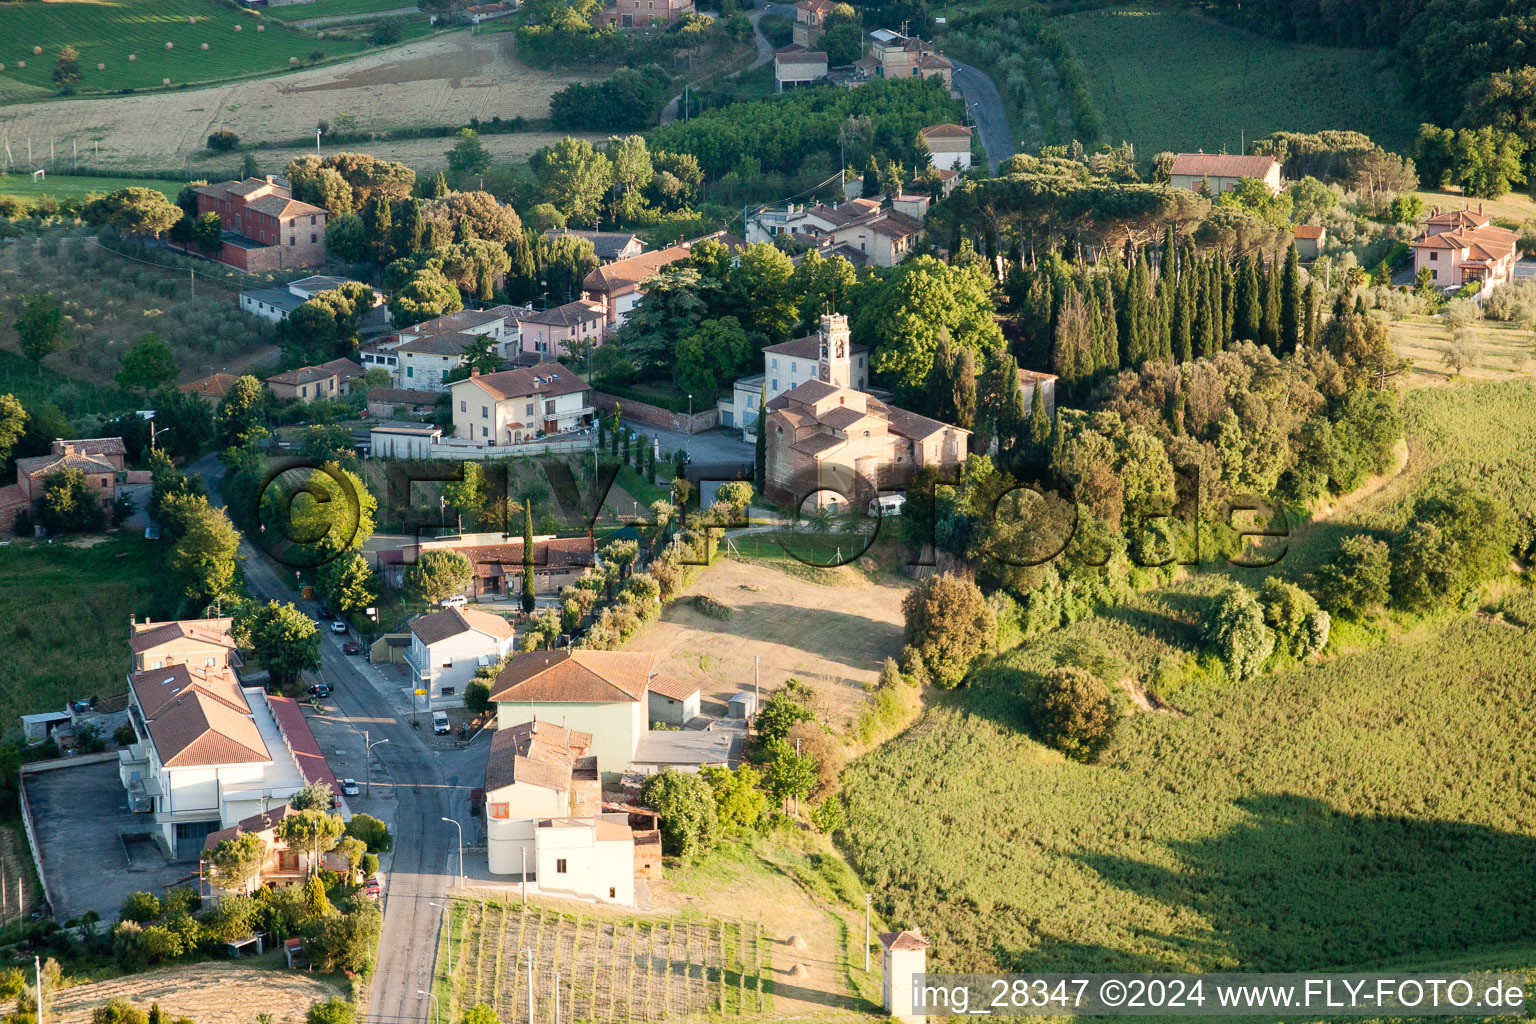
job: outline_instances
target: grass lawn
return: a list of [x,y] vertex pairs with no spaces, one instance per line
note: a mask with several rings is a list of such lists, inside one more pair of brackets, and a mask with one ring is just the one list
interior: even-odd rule
[[50,175],[35,181],[27,173],[12,174],[0,174],[0,194],[17,197],[30,208],[38,196],[49,195],[58,198],[83,195],[92,192],[107,193],[129,187],[143,187],[159,190],[173,200],[180,190],[182,183],[158,179],[57,175]]
[[1496,200],[1468,198],[1458,190],[1438,190],[1420,189],[1417,193],[1427,211],[1437,207],[1448,210],[1469,206],[1475,209],[1481,208],[1489,215],[1495,218],[1506,218],[1518,222],[1536,222],[1536,203],[1530,196],[1520,192],[1511,192]]
[[67,701],[124,692],[128,663],[128,614],[169,618],[178,600],[168,579],[158,568],[162,545],[125,531],[92,546],[77,546],[98,538],[60,539],[52,543],[19,540],[0,550],[0,648],[8,652],[7,684],[0,688],[0,727],[6,734],[16,729],[18,714],[61,709]]
[[1348,129],[1366,133],[1390,150],[1411,145],[1418,119],[1399,96],[1392,78],[1371,68],[1372,55],[1364,51],[1286,44],[1182,13],[1139,7],[1130,9],[1087,12],[1063,17],[1061,23],[1084,65],[1092,93],[1106,121],[1106,142],[1130,141],[1144,158],[1161,151],[1241,152],[1242,143],[1278,130],[1305,131]]
[[315,51],[331,57],[365,50],[363,41],[319,38],[272,23],[265,25],[253,14],[222,5],[215,0],[116,0],[107,4],[86,0],[57,0],[15,5],[4,14],[6,41],[0,44],[0,91],[8,84],[52,89],[51,75],[59,48],[72,45],[80,54],[81,92],[161,87],[164,78],[175,84],[207,82],[287,68],[292,57],[306,63]]
[[[940,697],[914,729],[853,765],[843,777],[850,810],[847,850],[895,926],[922,926],[938,948],[938,970],[1302,970],[1439,963],[1447,955],[1479,968],[1535,965],[1536,921],[1522,910],[1536,894],[1536,804],[1510,797],[1536,717],[1527,682],[1536,669],[1536,595],[1503,583],[1493,599],[1499,618],[1462,612],[1338,624],[1325,661],[1285,666],[1240,684],[1198,660],[1198,624],[1223,579],[1204,572],[1005,654],[961,691]],[[1410,391],[1403,397],[1410,456],[1407,470],[1340,517],[1311,526],[1276,572],[1298,578],[1341,533],[1369,526],[1395,528],[1416,489],[1437,479],[1471,482],[1527,513],[1536,503],[1536,385],[1512,382],[1469,382]],[[1080,766],[1033,741],[1025,708],[1035,673],[1059,663],[1084,664],[1112,683],[1164,693],[1181,713],[1133,713],[1100,766]]]

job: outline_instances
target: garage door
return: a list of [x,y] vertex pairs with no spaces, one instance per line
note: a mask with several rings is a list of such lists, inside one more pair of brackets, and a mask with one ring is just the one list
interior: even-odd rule
[[219,829],[221,823],[217,820],[203,822],[178,823],[175,827],[177,860],[194,861],[200,859],[207,835]]

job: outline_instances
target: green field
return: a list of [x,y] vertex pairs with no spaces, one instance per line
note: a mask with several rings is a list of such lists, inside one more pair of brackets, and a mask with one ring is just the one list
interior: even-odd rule
[[49,195],[58,198],[83,195],[90,192],[107,193],[127,187],[145,187],[159,190],[173,200],[181,189],[180,183],[159,179],[58,175],[50,175],[35,181],[26,173],[13,174],[0,174],[0,195],[16,196],[29,206],[41,195]]
[[[1287,970],[1436,965],[1447,956],[1472,967],[1535,965],[1536,920],[1526,911],[1536,893],[1536,813],[1524,765],[1536,715],[1528,682],[1536,672],[1536,594],[1508,588],[1486,611],[1338,627],[1329,658],[1236,684],[1196,662],[1197,624],[1221,577],[1205,573],[1014,650],[934,707],[911,731],[853,765],[843,778],[850,811],[847,851],[895,925],[918,926],[935,939],[941,968],[960,970]],[[1361,523],[1396,526],[1409,493],[1432,478],[1473,482],[1525,509],[1536,501],[1536,388],[1516,382],[1419,389],[1405,397],[1410,469],[1354,513]],[[1167,674],[1183,677],[1172,702],[1186,714],[1136,712],[1099,767],[1075,764],[1030,739],[1025,708],[1035,672],[1070,662],[1153,691]]]
[[412,0],[312,0],[308,2],[270,6],[264,9],[263,14],[269,20],[285,22],[307,21],[313,19],[346,17],[408,10],[415,13],[416,8]]
[[1278,130],[1299,131],[1346,129],[1364,132],[1389,149],[1410,146],[1419,120],[1398,93],[1392,76],[1374,71],[1370,52],[1292,44],[1267,39],[1186,14],[1137,8],[1080,13],[1064,17],[1061,22],[1087,73],[1092,94],[1106,121],[1106,142],[1130,141],[1142,157],[1161,151],[1241,152],[1243,143]]
[[367,46],[358,40],[315,37],[222,5],[213,0],[53,0],[49,2],[6,4],[0,11],[0,97],[12,86],[52,89],[51,75],[59,48],[69,44],[79,52],[82,77],[80,91],[107,91],[161,87],[167,77],[172,85],[213,81],[288,68],[292,57],[307,63],[315,52],[331,57],[359,52]]
[[16,730],[18,714],[60,709],[67,701],[124,692],[128,662],[128,614],[166,618],[176,609],[168,580],[158,569],[161,545],[125,531],[93,547],[75,547],[66,542],[15,541],[0,550],[0,649],[7,652],[7,684],[0,687],[0,734]]

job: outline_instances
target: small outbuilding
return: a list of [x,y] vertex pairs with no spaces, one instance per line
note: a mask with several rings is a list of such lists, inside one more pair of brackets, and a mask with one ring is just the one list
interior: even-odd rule
[[1297,248],[1299,259],[1305,261],[1315,260],[1319,256],[1326,241],[1326,228],[1319,225],[1299,225],[1294,230],[1294,242]]
[[728,702],[727,719],[748,720],[754,715],[757,708],[757,699],[755,693],[744,691],[737,693],[730,698]]
[[680,727],[700,714],[700,688],[696,685],[688,684],[662,673],[657,673],[648,683],[648,718],[651,725],[660,724]]
[[71,716],[65,711],[20,715],[26,742],[31,744],[45,742],[57,727],[71,721]]

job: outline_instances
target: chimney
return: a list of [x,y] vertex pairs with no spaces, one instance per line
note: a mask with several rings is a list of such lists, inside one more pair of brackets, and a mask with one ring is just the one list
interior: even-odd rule
[[470,377],[473,378],[480,376],[480,372],[479,368],[475,366],[471,366],[470,371]]
[[136,614],[131,612],[130,615],[130,627],[137,625]]

